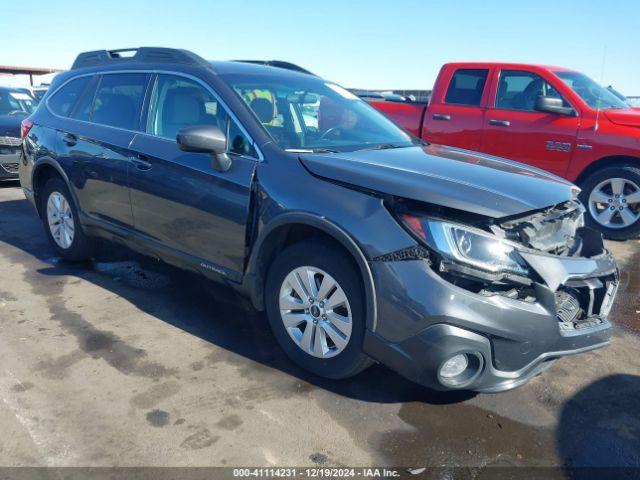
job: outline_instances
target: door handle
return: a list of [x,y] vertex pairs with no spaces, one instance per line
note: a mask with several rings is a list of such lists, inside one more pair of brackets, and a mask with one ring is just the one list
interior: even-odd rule
[[63,142],[68,146],[75,146],[77,143],[78,138],[74,135],[69,133],[65,133],[64,135],[63,133]]
[[143,171],[147,171],[151,169],[152,165],[148,160],[146,156],[142,155],[138,155],[134,157],[133,156],[132,161],[137,169]]
[[505,120],[502,120],[493,119],[489,120],[489,122],[490,125],[499,126],[508,127],[510,126],[510,122]]
[[449,121],[451,119],[450,115],[444,114],[433,114],[432,118],[435,120]]

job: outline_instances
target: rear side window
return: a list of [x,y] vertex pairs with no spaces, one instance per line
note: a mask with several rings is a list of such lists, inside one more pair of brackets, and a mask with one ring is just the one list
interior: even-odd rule
[[488,69],[459,69],[454,73],[445,96],[445,103],[472,106],[480,106],[482,96],[488,74]]
[[87,76],[74,79],[67,83],[49,98],[48,103],[49,107],[55,114],[63,116],[69,116],[75,104],[80,97],[90,80],[90,77]]
[[103,75],[98,88],[92,110],[91,121],[95,123],[117,127],[130,130],[139,130],[139,120],[148,78],[147,74],[141,73],[126,73],[124,74],[113,74]]
[[99,82],[99,76],[92,76],[91,80],[73,109],[72,109],[70,117],[80,120],[89,121],[90,119],[91,111],[96,92],[96,88]]

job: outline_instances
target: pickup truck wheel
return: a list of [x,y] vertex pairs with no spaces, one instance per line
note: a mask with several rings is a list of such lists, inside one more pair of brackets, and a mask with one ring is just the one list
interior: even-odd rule
[[586,216],[587,225],[602,232],[605,238],[616,240],[626,240],[640,235],[640,169],[630,165],[624,165],[605,168],[596,172],[588,177],[582,185],[581,199],[587,209]]
[[40,193],[40,213],[46,234],[51,244],[59,256],[66,260],[76,262],[87,260],[91,257],[94,251],[95,244],[93,239],[85,235],[80,224],[76,208],[66,184],[59,178],[50,178]]
[[337,249],[317,242],[303,242],[287,248],[274,260],[267,275],[265,296],[268,318],[275,337],[287,355],[300,366],[320,376],[335,379],[347,378],[360,372],[373,363],[362,351],[365,327],[365,307],[362,283],[349,258]]

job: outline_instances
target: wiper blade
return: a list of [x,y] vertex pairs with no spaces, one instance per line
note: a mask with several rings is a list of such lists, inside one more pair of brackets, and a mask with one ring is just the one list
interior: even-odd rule
[[339,153],[339,151],[334,149],[324,148],[314,148],[310,149],[285,149],[285,151],[293,153]]
[[409,145],[389,144],[382,144],[373,146],[369,147],[366,147],[360,150],[382,150],[389,149],[404,148],[408,147],[413,146],[413,144]]

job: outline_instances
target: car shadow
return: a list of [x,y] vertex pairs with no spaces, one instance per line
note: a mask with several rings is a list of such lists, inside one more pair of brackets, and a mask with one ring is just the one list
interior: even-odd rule
[[19,188],[20,184],[18,180],[0,180],[0,189],[9,188]]
[[585,387],[564,403],[556,432],[556,447],[562,459],[567,477],[579,479],[613,479],[640,478],[640,389],[640,376],[627,374],[613,374],[598,380]]
[[[216,284],[199,275],[184,271],[139,255],[125,248],[111,244],[101,249],[93,261],[80,264],[70,264],[59,259],[47,242],[42,226],[31,205],[23,200],[0,201],[0,242],[13,246],[20,251],[15,260],[25,263],[25,269],[38,270],[32,273],[34,282],[38,282],[38,275],[58,277],[74,276],[93,283],[125,299],[144,312],[229,352],[278,370],[310,384],[347,397],[369,402],[396,403],[413,401],[434,404],[452,404],[471,399],[475,394],[468,392],[437,392],[408,381],[383,366],[377,364],[353,378],[340,381],[322,379],[299,368],[283,354],[271,332],[265,314],[245,307],[231,288]],[[384,378],[384,388],[380,388],[380,378]],[[41,262],[33,262],[33,257]]]

